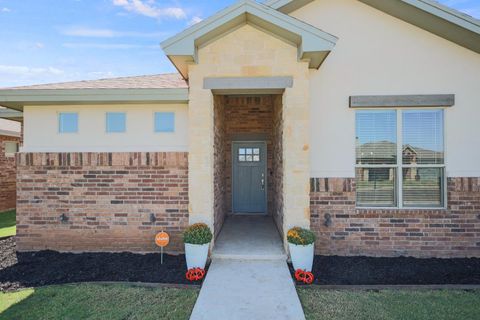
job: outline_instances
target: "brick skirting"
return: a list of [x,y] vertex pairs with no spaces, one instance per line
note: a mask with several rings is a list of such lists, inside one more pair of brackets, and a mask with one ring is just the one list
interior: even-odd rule
[[[345,178],[311,178],[311,228],[317,233],[316,253],[328,255],[353,256],[357,255],[378,256],[401,256],[428,257],[480,257],[480,178],[448,178],[448,208],[435,210],[355,209],[355,179]],[[330,223],[327,222],[330,215]]]
[[172,239],[166,251],[173,252],[183,251],[182,231],[188,224],[188,153],[172,153],[22,153],[17,155],[17,250],[22,251],[31,251],[49,249],[63,251],[120,251],[143,252],[159,251],[154,244],[154,235],[161,230],[168,232]]
[[0,213],[7,210],[15,208],[16,202],[16,184],[15,157],[5,157],[5,143],[8,141],[13,141],[19,143],[21,139],[18,137],[5,136],[1,135],[0,138]]

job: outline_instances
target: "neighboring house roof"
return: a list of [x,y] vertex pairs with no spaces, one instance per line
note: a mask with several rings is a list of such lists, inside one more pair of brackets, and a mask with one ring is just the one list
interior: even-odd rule
[[184,77],[188,79],[187,67],[189,63],[196,62],[198,58],[197,51],[199,47],[244,24],[251,24],[269,32],[297,46],[299,51],[298,59],[310,59],[310,68],[318,68],[336,44],[337,38],[319,29],[264,5],[251,0],[241,0],[216,14],[194,25],[182,32],[162,42],[161,46],[166,54]]
[[[389,141],[380,141],[376,142],[371,142],[358,145],[356,149],[356,158],[361,160],[362,164],[372,164],[382,162],[382,163],[386,160],[391,160],[391,163],[396,163],[395,159],[397,154],[397,145]],[[445,153],[413,146],[407,144],[403,146],[404,155],[408,154],[404,151],[409,151],[409,154],[414,155],[420,163],[431,160],[432,159],[443,159]]]
[[24,106],[29,106],[64,104],[105,103],[142,103],[146,102],[153,103],[160,103],[164,102],[173,103],[186,103],[188,100],[188,84],[179,73],[165,74],[107,79],[49,84],[7,88],[0,89],[0,105],[19,111],[23,111]]
[[175,88],[188,88],[188,84],[179,73],[170,73],[168,74],[147,75],[139,76],[125,77],[83,81],[67,82],[16,87],[6,88],[4,89],[17,90],[23,90],[30,89],[34,90],[47,89],[152,89]]
[[[18,122],[9,121],[14,119],[10,119],[7,117],[3,117],[9,113],[13,116],[14,111],[10,110],[0,107],[0,135],[18,137],[20,136],[21,126]],[[21,119],[16,118],[15,121],[19,121],[23,120],[23,113],[20,118]],[[18,117],[18,113],[14,114]]]
[[[0,119],[4,119],[13,121],[22,122],[23,120],[23,112],[8,109],[0,107]],[[1,130],[1,126],[0,124],[0,128]]]
[[[453,42],[476,52],[480,54],[480,20],[479,20],[432,0],[358,0],[364,3],[384,12],[421,28]],[[265,4],[284,13],[289,13],[315,0],[268,0]]]

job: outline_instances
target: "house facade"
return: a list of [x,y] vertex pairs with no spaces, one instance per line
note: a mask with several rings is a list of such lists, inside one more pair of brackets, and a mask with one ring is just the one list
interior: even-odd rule
[[1,89],[0,105],[23,112],[24,144],[17,156],[17,246],[20,251],[51,249],[65,251],[123,251],[146,252],[156,250],[152,238],[161,229],[171,234],[170,251],[182,251],[181,231],[190,223],[206,222],[217,236],[227,215],[241,214],[271,215],[283,239],[291,226],[309,227],[317,233],[316,253],[330,255],[410,256],[421,257],[480,257],[480,130],[477,123],[480,115],[480,22],[432,1],[308,0],[276,0],[264,4],[243,0],[161,43],[164,51],[179,73]]
[[[16,178],[15,155],[18,152],[21,141],[21,125],[13,121],[5,119],[0,119],[0,213],[16,208]],[[6,110],[0,108],[0,115]]]

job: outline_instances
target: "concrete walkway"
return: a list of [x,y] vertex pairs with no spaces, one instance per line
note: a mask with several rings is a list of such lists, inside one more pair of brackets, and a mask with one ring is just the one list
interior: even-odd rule
[[[296,290],[287,265],[280,238],[269,217],[232,217],[227,220],[215,247],[211,265],[190,319],[194,320],[259,319],[284,319],[301,320],[305,318]],[[262,232],[258,226],[263,226],[266,231]]]

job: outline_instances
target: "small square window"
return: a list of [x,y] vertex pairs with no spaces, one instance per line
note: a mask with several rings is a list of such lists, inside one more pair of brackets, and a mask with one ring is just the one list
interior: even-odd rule
[[174,132],[175,130],[175,113],[171,112],[156,112],[155,115],[155,132]]
[[121,133],[126,132],[126,113],[120,112],[108,112],[106,115],[106,131],[109,133]]
[[78,132],[78,113],[60,113],[59,116],[59,132],[62,133],[74,133]]
[[5,149],[4,149],[6,158],[7,157],[13,157],[19,150],[19,146],[17,142],[11,141],[6,141],[4,145]]

